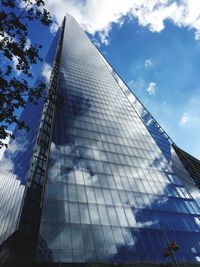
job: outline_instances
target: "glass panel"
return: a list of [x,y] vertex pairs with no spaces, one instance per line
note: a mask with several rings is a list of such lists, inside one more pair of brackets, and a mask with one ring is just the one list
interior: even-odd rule
[[119,207],[116,207],[116,210],[118,215],[119,221],[121,226],[123,226],[127,227],[128,225],[128,224],[125,213],[124,214],[124,209]]
[[105,240],[106,246],[108,250],[116,250],[115,243],[113,236],[111,227],[107,226],[103,226],[103,231]]
[[87,199],[85,189],[83,186],[77,186],[77,190],[78,198],[79,202],[87,202]]
[[68,195],[69,201],[76,201],[79,199],[77,197],[76,186],[72,185],[69,184],[68,187]]
[[80,204],[79,207],[80,207],[80,211],[81,223],[84,224],[90,224],[90,219],[88,205]]
[[105,249],[105,246],[104,239],[101,226],[93,226],[93,232],[95,244],[96,251],[97,250]]
[[115,240],[115,242],[118,249],[119,247],[119,249],[125,246],[125,243],[124,238],[122,234],[121,228],[119,227],[113,227],[112,230],[113,228],[113,232]]
[[108,207],[108,212],[111,224],[111,225],[116,226],[120,225],[119,224],[118,216],[117,215],[116,211],[114,207]]
[[107,210],[106,206],[99,206],[99,212],[102,225],[110,225],[110,223]]
[[99,189],[95,188],[96,199],[98,204],[105,204],[103,193],[101,189]]
[[109,205],[110,203],[112,206],[113,202],[112,197],[110,191],[108,190],[103,189],[104,199],[105,197],[105,203]]
[[83,237],[83,241],[84,249],[89,250],[93,250],[95,249],[94,244],[93,236],[92,231],[92,230],[91,226],[84,226],[82,227]]
[[132,210],[133,209],[128,208],[124,208],[125,213],[127,217],[127,219],[129,223],[130,227],[137,227],[137,226],[134,214]]
[[111,190],[112,197],[115,204],[116,205],[121,205],[121,201],[117,190]]
[[74,250],[80,250],[78,249],[82,250],[83,248],[82,238],[82,234],[80,225],[76,225],[72,224],[71,227],[72,244],[72,246]]
[[96,205],[89,205],[89,209],[90,213],[91,221],[93,224],[100,224],[100,220],[98,210]]
[[80,223],[80,217],[78,204],[71,204],[70,202],[69,206],[70,214],[70,222],[73,223]]
[[64,225],[61,227],[60,238],[61,249],[70,249],[72,248],[71,241],[71,236],[70,225],[68,224],[66,225]]

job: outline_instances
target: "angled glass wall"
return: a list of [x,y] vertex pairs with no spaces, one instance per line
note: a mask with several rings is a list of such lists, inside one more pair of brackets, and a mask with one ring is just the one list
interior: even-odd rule
[[199,244],[200,236],[199,230],[200,224],[199,218],[200,210],[177,175],[173,171],[170,164],[143,122],[141,118],[116,80],[104,60],[75,20],[68,14],[66,21],[61,62],[58,91],[64,100],[64,105],[56,110],[46,185],[43,204],[43,208],[38,245],[37,260],[45,262],[130,262],[143,261],[163,262],[168,261],[163,256],[163,249],[167,246],[165,235],[171,241],[175,241],[180,249],[174,253],[178,261],[185,261],[194,262],[200,260]]
[[[5,152],[0,162],[0,234],[0,245],[17,229],[20,217],[24,195],[26,188],[27,180],[34,148],[36,142],[36,138],[38,134],[41,116],[44,102],[44,98],[39,100],[37,106],[27,101],[27,104],[21,115],[21,120],[25,122],[29,127],[31,131],[20,130],[16,127],[14,133],[15,139],[10,141],[8,148]],[[53,64],[59,33],[58,33],[55,38],[51,46],[46,59],[44,63],[51,67]],[[36,82],[36,84],[42,80],[45,81],[43,76],[41,75]]]
[[[200,191],[196,184],[198,180],[199,174],[199,163],[197,159],[194,160],[198,162],[196,167],[193,172],[193,176],[188,172],[187,168],[179,157],[174,148],[177,147],[168,135],[154,118],[139,100],[131,91],[128,87],[119,76],[116,72],[114,72],[112,68],[106,60],[102,57],[110,71],[120,87],[126,95],[132,105],[150,133],[160,149],[167,160],[172,167],[173,170],[178,176],[190,195],[194,200],[200,208]],[[190,168],[194,168],[194,164],[191,164]]]

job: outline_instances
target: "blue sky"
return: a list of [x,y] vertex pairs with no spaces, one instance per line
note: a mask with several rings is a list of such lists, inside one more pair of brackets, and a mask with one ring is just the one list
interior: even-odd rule
[[[175,143],[196,157],[200,158],[200,77],[199,73],[200,65],[200,0],[153,0],[149,1],[145,0],[137,1],[139,0],[79,0],[47,0],[46,4],[52,15],[54,22],[50,30],[44,27],[41,28],[37,23],[30,29],[30,38],[32,42],[36,41],[44,45],[40,55],[45,57],[56,30],[66,12],[72,14],[87,32],[90,37],[113,67],[163,127]],[[34,66],[32,69],[36,78],[39,72],[39,67]]]
[[128,21],[128,19],[121,28],[114,24],[109,36],[109,45],[99,47],[114,68],[122,77],[136,95],[143,103],[175,142],[185,150],[200,158],[200,77],[199,73],[200,65],[200,41],[195,40],[193,31],[186,28],[180,28],[169,22],[167,22],[164,30],[158,33],[154,33],[145,28],[138,26],[137,20]]

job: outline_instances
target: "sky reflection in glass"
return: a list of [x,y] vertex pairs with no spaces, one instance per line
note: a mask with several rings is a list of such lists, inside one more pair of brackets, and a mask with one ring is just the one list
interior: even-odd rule
[[[159,147],[144,124],[136,110],[125,93],[119,81],[117,81],[112,70],[88,39],[79,26],[71,17],[67,16],[61,61],[60,76],[58,90],[64,99],[64,107],[56,110],[48,171],[48,176],[44,200],[44,205],[40,230],[41,239],[45,241],[52,255],[52,261],[71,262],[106,261],[114,262],[151,261],[165,261],[162,254],[162,249],[166,246],[161,225],[170,240],[174,240],[180,245],[180,250],[176,254],[179,261],[194,261],[200,256],[199,245],[200,236],[199,229],[199,217],[200,211],[188,192],[183,183],[174,172],[165,154]],[[46,261],[46,252],[38,245],[38,261]],[[169,146],[166,151],[169,155]]]

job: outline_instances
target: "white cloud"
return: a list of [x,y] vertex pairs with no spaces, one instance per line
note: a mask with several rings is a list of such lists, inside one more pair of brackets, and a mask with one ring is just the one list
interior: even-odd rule
[[[14,69],[15,70],[17,75],[19,76],[22,72],[22,71],[17,69],[17,65],[19,64],[19,61],[17,56],[13,56],[12,60]],[[26,42],[24,48],[25,50],[30,48],[31,44],[31,40],[28,38],[27,37]]]
[[25,49],[29,49],[31,44],[31,42],[29,38],[26,39]]
[[93,38],[92,41],[94,45],[98,48],[101,46],[100,42],[95,38]]
[[59,25],[57,23],[53,22],[50,27],[50,32],[53,34],[55,34],[57,31],[59,27]]
[[[193,92],[193,96],[187,100],[187,101],[182,108],[184,109],[178,119],[179,131],[177,131],[182,133],[182,135],[176,135],[177,132],[173,133],[177,140],[177,145],[179,141],[179,143],[183,148],[185,150],[192,154],[194,156],[200,159],[200,142],[199,138],[200,132],[200,108],[199,110],[200,104],[200,88],[195,91],[194,89]],[[178,106],[179,110],[182,107]],[[185,138],[185,136],[189,137],[190,138]]]
[[150,82],[148,88],[147,89],[147,93],[148,91],[149,95],[155,95],[156,89],[156,83],[152,82]]
[[116,23],[120,26],[122,26],[124,22],[124,16],[128,15],[130,19],[137,18],[139,24],[144,27],[148,27],[152,32],[159,32],[164,29],[165,25],[164,24],[165,20],[169,20],[179,27],[187,27],[195,30],[195,38],[196,40],[200,39],[200,1],[194,0],[182,0],[178,1],[174,0],[131,0],[100,0],[102,1],[94,0],[87,0],[83,1],[71,0],[48,0],[46,4],[50,12],[57,20],[60,25],[66,12],[67,12],[74,16],[77,20],[82,25],[85,30],[92,34],[99,32],[103,43],[108,44],[108,36],[111,29],[112,23]]
[[15,56],[13,56],[12,61],[14,69],[15,70],[17,75],[20,75],[21,74],[21,70],[19,70],[18,71],[17,66],[19,63],[18,58]]
[[[10,140],[10,138],[12,134],[12,132],[8,131],[6,131],[10,134],[6,137],[6,139],[0,141],[3,141],[3,143],[8,144]],[[4,146],[1,148],[0,149],[0,161],[3,157],[4,153],[5,152],[7,148]]]
[[186,112],[184,112],[181,117],[180,120],[180,124],[183,125],[187,123],[188,123],[188,122],[190,119],[190,114]]
[[199,109],[200,101],[199,94],[196,95],[196,96],[189,99],[187,105],[185,106],[185,110],[188,110],[184,112],[183,113],[180,119],[179,124],[182,125],[186,126],[187,125],[191,130],[191,126],[194,132],[199,132],[200,119],[199,114]]
[[99,32],[99,36],[102,43],[106,45],[109,45],[109,39],[108,38],[109,30],[105,30],[107,31],[103,31]]
[[[20,75],[22,71],[17,69],[17,66],[19,63],[18,57],[13,55],[12,60],[13,65],[14,69],[15,70],[17,75]],[[4,37],[7,37],[9,42],[16,42],[16,39],[10,36],[6,33],[4,33],[4,36],[1,36],[0,34],[0,42],[3,41]],[[24,49],[29,49],[31,44],[31,42],[29,38],[26,38],[26,40],[25,44]],[[7,41],[4,45],[4,46],[7,45]]]
[[138,222],[138,227],[141,228],[149,228],[153,226],[155,227],[157,225],[158,226],[159,225],[159,221],[157,220],[152,221],[154,220],[151,221],[150,219],[149,221],[143,222]]
[[200,100],[199,95],[200,97],[200,93],[199,89],[195,95],[196,96],[191,97],[188,101],[184,108],[185,110],[182,114],[179,121],[180,126],[187,126],[187,129],[192,131],[192,133],[198,133],[200,128],[199,129],[200,121],[200,113],[199,108],[200,104]]
[[200,40],[200,30],[197,30],[195,33],[195,40]]
[[128,86],[132,89],[132,87],[134,87],[135,82],[133,81],[135,80],[132,80],[128,82]]
[[153,65],[151,59],[146,59],[144,65],[146,68],[151,67]]
[[[12,58],[12,62],[14,69],[15,70],[17,75],[20,75],[21,74],[21,70],[18,70],[16,66],[18,65],[19,61],[18,62],[18,57],[14,56]],[[2,35],[0,35],[0,41],[1,43],[4,39],[4,37],[7,37],[9,42],[13,42],[17,40],[16,39],[10,36],[6,33],[4,33],[2,37]],[[28,45],[30,41],[30,40],[28,37],[25,45],[25,49],[26,47],[26,45]],[[7,44],[7,42],[5,42],[1,45],[6,46]],[[5,61],[5,64],[7,64],[7,61]]]
[[140,77],[139,77],[135,80],[131,80],[128,84],[128,85],[132,90],[139,89],[145,89],[146,85],[146,83],[144,79]]
[[49,83],[51,74],[52,68],[48,63],[44,63],[43,70],[42,71],[42,75],[44,78],[47,84]]

